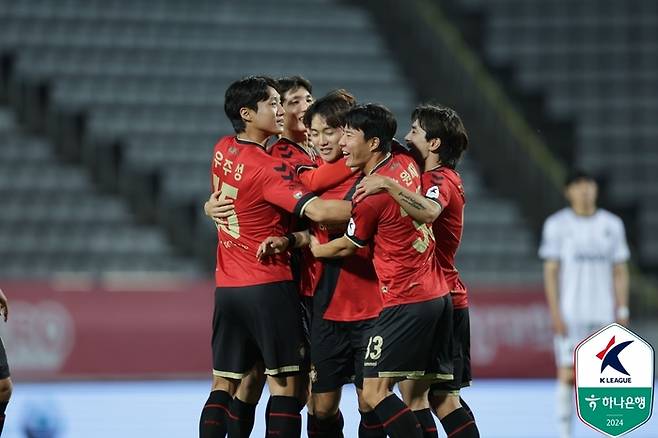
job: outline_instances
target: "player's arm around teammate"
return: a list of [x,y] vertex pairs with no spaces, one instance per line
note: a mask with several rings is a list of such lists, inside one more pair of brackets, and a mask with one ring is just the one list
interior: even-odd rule
[[[415,224],[388,195],[371,196],[359,203],[353,203],[352,216],[344,236],[325,244],[311,243],[311,249],[316,257],[334,257],[366,247],[374,241],[374,266],[379,278],[379,286],[384,301],[383,310],[371,329],[364,359],[364,378],[363,397],[369,409],[374,411],[386,433],[393,437],[423,437],[416,415],[391,391],[392,385],[400,379],[414,379],[412,385],[417,393],[426,395],[431,380],[452,377],[451,345],[452,309],[446,284],[433,259],[433,237],[425,224]],[[391,144],[397,124],[388,110],[376,105],[357,106],[347,114],[341,145],[349,166],[360,167],[365,174],[379,173],[403,180],[412,190],[420,186],[419,172],[412,158],[391,153]],[[439,353],[442,344],[445,350]]]
[[[459,116],[453,109],[432,105],[419,105],[412,114],[410,130],[405,137],[408,147],[422,159],[425,171],[422,176],[422,190],[418,192],[409,190],[393,179],[380,175],[370,175],[364,178],[357,188],[355,197],[359,202],[367,196],[385,190],[412,218],[421,223],[431,223],[436,240],[436,257],[444,272],[450,288],[454,308],[453,327],[455,349],[453,381],[434,383],[430,396],[431,407],[450,436],[458,429],[461,436],[477,436],[478,432],[472,413],[460,396],[460,388],[470,385],[470,335],[466,289],[460,279],[454,263],[454,257],[461,239],[463,224],[463,211],[465,200],[461,180],[455,168],[468,144],[468,136]],[[420,419],[428,414],[427,396],[415,391],[408,380],[399,384],[404,400]]]
[[440,204],[431,201],[419,193],[410,191],[391,178],[385,176],[375,175],[364,177],[357,187],[355,194],[355,202],[358,202],[366,196],[382,191],[386,191],[406,212],[417,221],[429,224],[434,222],[440,215],[442,208]]

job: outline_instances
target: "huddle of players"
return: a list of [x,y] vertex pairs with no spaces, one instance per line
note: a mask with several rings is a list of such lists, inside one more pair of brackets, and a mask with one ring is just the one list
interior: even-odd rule
[[[253,427],[255,409],[266,377],[271,396],[267,408],[267,436],[294,437],[301,436],[301,409],[308,405],[308,437],[343,437],[343,419],[339,408],[342,385],[355,382],[361,416],[358,437],[437,437],[433,411],[450,437],[479,437],[474,417],[459,395],[459,390],[470,383],[469,322],[466,290],[453,263],[463,227],[464,194],[459,175],[454,169],[469,141],[459,116],[449,108],[422,104],[413,111],[407,150],[394,140],[397,124],[390,110],[376,104],[356,105],[353,95],[338,89],[313,102],[311,84],[299,76],[276,81],[266,77],[247,77],[231,84],[225,94],[225,111],[237,135],[224,137],[216,144],[211,166],[213,193],[204,208],[218,227],[215,304],[213,323],[213,386],[200,418],[200,437],[248,437]],[[397,382],[404,402],[391,390]],[[309,370],[312,390],[308,395]]]

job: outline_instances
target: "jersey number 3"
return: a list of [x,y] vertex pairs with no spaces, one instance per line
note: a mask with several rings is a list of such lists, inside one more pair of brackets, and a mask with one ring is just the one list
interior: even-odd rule
[[[416,238],[412,245],[415,250],[420,253],[424,253],[428,248],[430,244],[430,238],[433,242],[435,239],[431,227],[428,227],[427,224],[423,223],[413,220],[414,227],[420,232],[422,237]],[[400,213],[402,217],[408,216],[408,213],[400,206]]]

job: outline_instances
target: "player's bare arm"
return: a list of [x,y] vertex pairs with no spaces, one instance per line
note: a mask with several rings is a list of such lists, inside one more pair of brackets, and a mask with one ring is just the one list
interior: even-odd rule
[[304,210],[303,214],[308,218],[315,222],[322,223],[343,223],[348,221],[351,215],[351,204],[349,201],[337,200],[328,200],[317,198],[307,204]]
[[544,286],[555,334],[563,336],[567,334],[567,330],[560,312],[558,297],[558,288],[559,276],[560,262],[556,260],[546,260],[544,263]]
[[3,317],[5,322],[7,321],[8,317],[8,302],[7,298],[1,288],[0,291],[0,313],[1,313]]
[[214,191],[204,205],[204,213],[211,218],[216,224],[220,225],[224,224],[226,218],[235,214],[233,200],[229,199],[220,199],[221,191]]
[[626,262],[614,264],[613,271],[613,281],[616,303],[616,322],[622,325],[627,326],[629,322],[629,310],[628,306],[629,288],[629,275],[628,266]]
[[354,200],[358,202],[367,196],[384,190],[391,195],[398,204],[415,220],[422,223],[432,223],[438,218],[442,210],[440,204],[430,200],[418,193],[413,192],[403,187],[390,177],[379,175],[369,175],[361,180],[355,191]]
[[313,236],[311,236],[310,248],[315,258],[337,258],[350,256],[356,252],[357,247],[354,243],[344,236],[333,240],[325,244],[320,244],[318,240]]
[[296,248],[301,248],[310,244],[310,234],[308,230],[302,230],[304,231],[295,232],[285,236],[269,236],[260,244],[256,255],[259,260],[263,260],[265,257],[281,253],[289,249]]

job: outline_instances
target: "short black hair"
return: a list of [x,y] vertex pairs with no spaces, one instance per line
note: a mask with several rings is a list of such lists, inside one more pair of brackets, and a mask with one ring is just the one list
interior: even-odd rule
[[227,89],[225,94],[224,107],[225,112],[232,125],[235,132],[240,133],[245,131],[246,125],[240,114],[240,109],[244,107],[254,110],[257,110],[258,103],[269,98],[268,86],[277,89],[277,83],[274,79],[264,76],[248,76],[232,83]]
[[582,169],[573,169],[569,171],[569,172],[565,180],[564,186],[565,188],[569,186],[574,183],[584,181],[592,182],[597,183],[596,178],[590,173]]
[[395,118],[391,111],[382,105],[374,104],[357,105],[346,113],[344,119],[344,126],[364,132],[364,139],[368,140],[375,137],[379,138],[379,150],[386,153],[391,151],[391,143],[397,129],[397,123]]
[[304,88],[310,93],[312,93],[312,85],[310,81],[299,75],[285,77],[277,79],[278,86],[277,90],[281,96],[282,104],[285,100],[285,94],[289,91],[294,91],[300,88]]
[[441,139],[441,145],[437,151],[442,165],[454,169],[461,158],[464,152],[468,148],[469,140],[468,135],[460,117],[455,110],[444,106],[429,104],[423,104],[416,107],[412,113],[411,118],[412,122],[417,120],[420,126],[426,133],[425,138],[427,141],[437,138]]
[[304,124],[310,128],[314,115],[320,115],[324,117],[328,126],[332,128],[338,128],[344,125],[344,114],[356,105],[356,100],[352,94],[343,89],[336,89],[314,102],[306,111],[303,118]]

